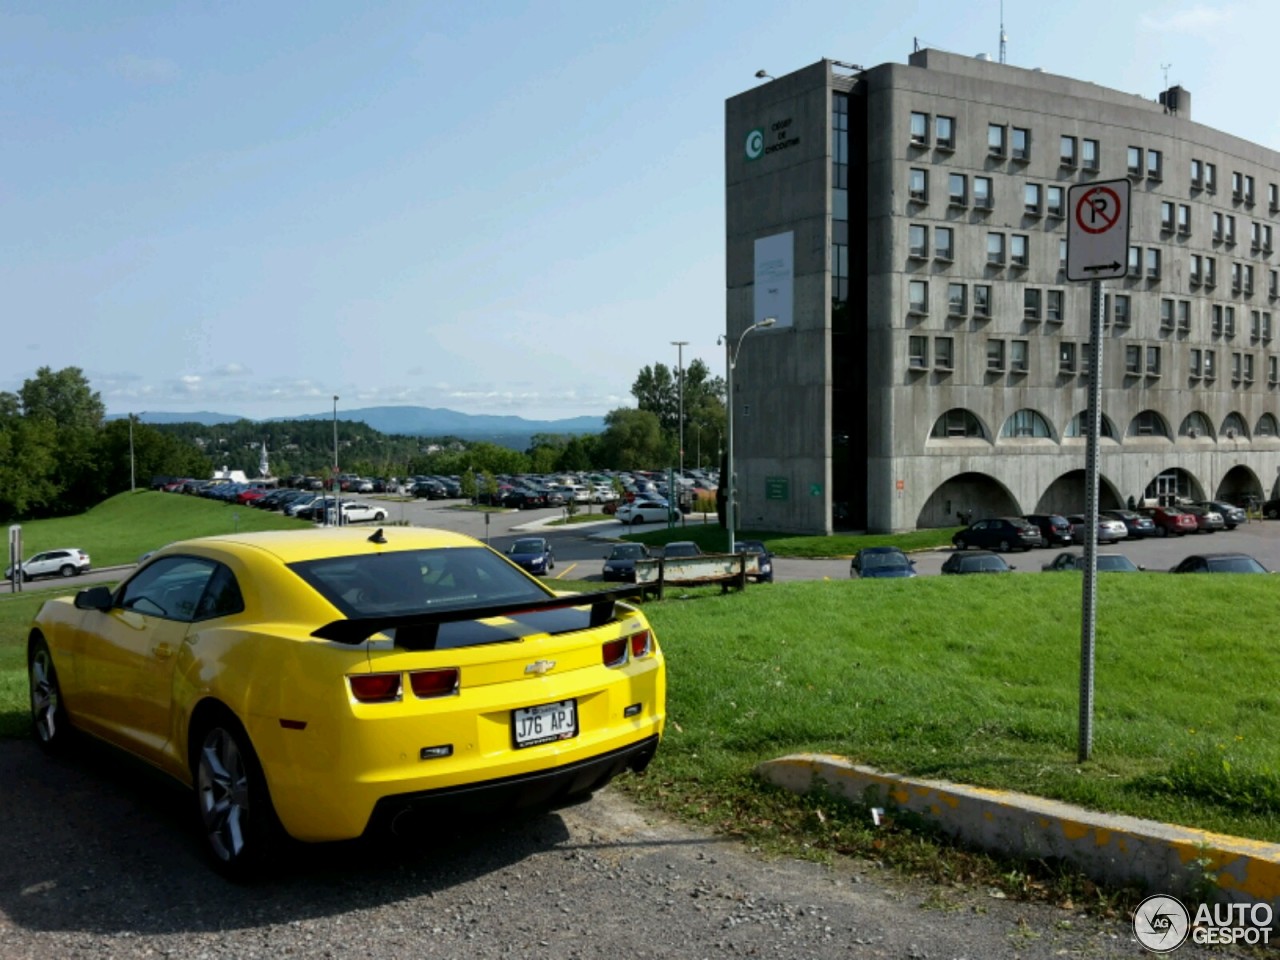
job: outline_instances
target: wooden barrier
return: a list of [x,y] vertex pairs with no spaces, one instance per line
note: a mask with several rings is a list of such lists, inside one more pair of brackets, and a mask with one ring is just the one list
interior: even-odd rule
[[723,593],[734,587],[743,590],[749,577],[759,574],[758,554],[750,553],[730,554],[708,554],[690,557],[643,559],[635,562],[636,582],[643,592],[655,591],[659,600],[664,598],[665,585],[696,586],[720,584]]

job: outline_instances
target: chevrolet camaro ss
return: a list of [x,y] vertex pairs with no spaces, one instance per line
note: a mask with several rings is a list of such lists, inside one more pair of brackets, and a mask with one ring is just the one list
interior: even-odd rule
[[414,528],[327,528],[220,536],[177,542],[156,551],[114,590],[98,586],[43,604],[30,629],[28,653],[33,731],[48,750],[62,745],[73,727],[129,751],[192,789],[212,864],[229,877],[250,877],[267,864],[281,833],[302,841],[342,840],[440,812],[494,813],[529,805],[554,805],[590,794],[623,770],[643,770],[656,751],[665,721],[665,668],[662,653],[642,611],[624,602],[628,588],[560,596],[482,543],[459,534]]

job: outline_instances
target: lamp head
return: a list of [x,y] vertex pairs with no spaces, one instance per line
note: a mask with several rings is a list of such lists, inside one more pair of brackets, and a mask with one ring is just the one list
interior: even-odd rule
[[763,327],[770,327],[776,323],[776,317],[767,317],[758,322],[758,326]]
[[755,77],[761,79],[773,79],[764,69],[760,69],[755,73]]

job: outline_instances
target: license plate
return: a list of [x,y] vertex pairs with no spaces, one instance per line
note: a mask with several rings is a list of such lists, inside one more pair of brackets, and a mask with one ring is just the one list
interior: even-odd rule
[[512,724],[515,748],[518,749],[576,737],[578,730],[575,699],[512,710]]

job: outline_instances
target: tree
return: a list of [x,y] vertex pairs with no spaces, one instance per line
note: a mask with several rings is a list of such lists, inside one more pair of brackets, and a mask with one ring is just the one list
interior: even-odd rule
[[50,418],[60,430],[75,429],[95,430],[101,426],[105,415],[105,409],[99,393],[92,391],[80,368],[68,367],[55,373],[48,366],[39,368],[35,378],[26,380],[19,392],[23,416],[33,419]]
[[51,419],[30,420],[20,415],[17,395],[0,392],[0,520],[8,521],[54,511],[59,490],[54,480],[56,468],[56,427]]
[[25,380],[18,394],[22,418],[30,425],[42,424],[52,428],[53,465],[46,477],[53,486],[54,496],[45,501],[45,512],[68,513],[88,508],[100,500],[102,487],[95,460],[96,439],[102,425],[105,409],[99,394],[93,391],[79,368],[69,367],[57,372],[48,367],[41,367],[34,378]]
[[632,386],[631,393],[636,399],[638,409],[652,413],[657,417],[661,431],[666,434],[674,433],[678,425],[678,398],[676,381],[671,370],[661,363],[642,368]]
[[599,439],[602,459],[606,467],[625,470],[650,468],[663,462],[665,445],[657,415],[650,411],[627,408],[617,408],[605,416],[606,429]]

